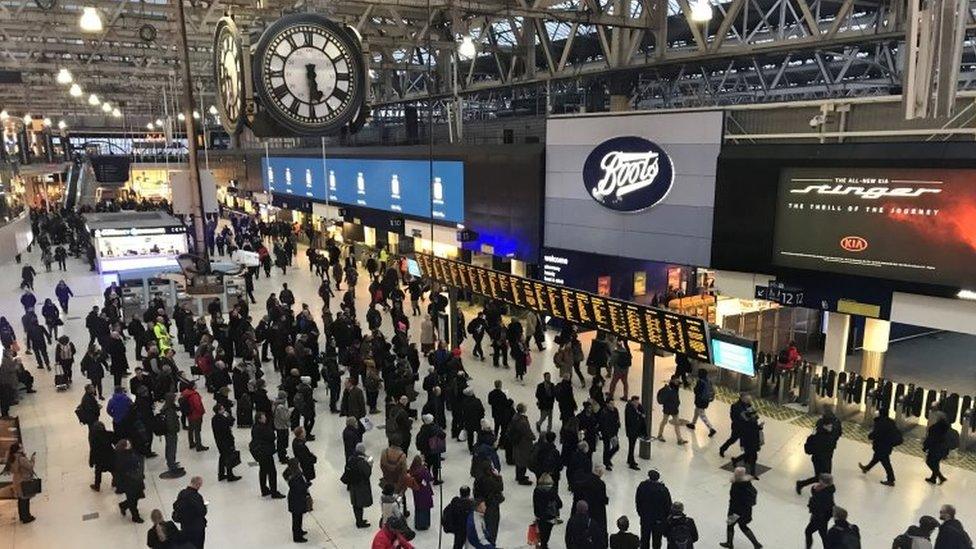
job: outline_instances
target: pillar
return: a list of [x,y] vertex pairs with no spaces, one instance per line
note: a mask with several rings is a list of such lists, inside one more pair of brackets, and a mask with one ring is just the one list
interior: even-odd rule
[[850,316],[843,313],[829,312],[827,315],[827,327],[824,352],[823,362],[830,370],[841,371],[845,370],[850,327]]
[[645,411],[646,421],[646,430],[647,436],[639,441],[639,457],[642,459],[651,459],[651,433],[653,433],[653,421],[652,417],[655,404],[654,395],[655,357],[654,347],[646,344],[641,346],[642,356],[642,371],[641,394],[641,401]]
[[885,354],[888,348],[890,333],[890,321],[866,318],[863,342],[863,357],[861,371],[862,377],[879,379],[883,374]]

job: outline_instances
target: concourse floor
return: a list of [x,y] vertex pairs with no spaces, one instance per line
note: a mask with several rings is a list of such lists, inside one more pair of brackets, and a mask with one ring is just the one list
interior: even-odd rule
[[[207,547],[293,547],[285,500],[260,499],[256,467],[249,466],[249,430],[235,429],[236,440],[245,462],[234,471],[245,478],[233,484],[217,483],[217,455],[210,427],[211,396],[201,389],[207,411],[202,438],[212,449],[201,453],[188,451],[186,436],[181,433],[178,457],[189,475],[179,480],[162,480],[157,476],[165,469],[162,456],[147,461],[146,498],[139,503],[147,524],[137,525],[119,515],[117,505],[121,498],[105,487],[99,494],[88,489],[93,477],[87,463],[86,431],[72,414],[84,390],[76,366],[74,386],[68,392],[55,392],[52,373],[37,370],[33,356],[24,356],[25,365],[36,375],[37,394],[25,397],[12,413],[19,416],[28,453],[37,451],[37,470],[44,482],[44,493],[33,500],[32,511],[38,520],[28,525],[19,524],[14,501],[0,501],[0,549],[145,547],[149,512],[158,507],[169,517],[175,497],[193,474],[205,477],[202,493],[209,503]],[[871,459],[869,446],[845,438],[840,441],[834,462],[838,504],[847,508],[862,533],[862,548],[887,548],[893,537],[924,514],[937,515],[941,503],[953,503],[971,535],[976,528],[976,473],[945,466],[949,482],[937,488],[923,481],[928,472],[921,459],[896,452],[892,457],[899,481],[894,489],[881,485],[880,467],[865,477],[856,466]],[[616,455],[614,471],[605,475],[611,502],[608,511],[611,522],[622,514],[630,515],[633,530],[638,528],[633,493],[649,467],[659,469],[675,500],[684,501],[687,513],[697,521],[701,539],[697,547],[716,547],[724,538],[730,473],[720,468],[728,462],[718,456],[718,447],[728,434],[728,405],[717,400],[708,410],[720,433],[710,440],[705,429],[683,433],[692,443],[679,448],[672,428],[665,432],[668,443],[654,443],[652,460],[641,462],[641,472],[628,470],[624,454]],[[796,425],[768,419],[759,463],[771,468],[756,485],[759,493],[752,527],[765,547],[779,549],[803,548],[807,496],[796,496],[793,481],[812,475],[812,468],[802,446],[808,431]],[[345,422],[328,412],[326,390],[320,386],[316,394],[319,401],[314,441],[308,444],[318,458],[317,477],[311,489],[316,509],[305,520],[310,547],[357,549],[369,547],[376,529],[356,530],[346,491],[338,481],[343,465],[340,434]],[[34,284],[39,303],[50,296],[62,276],[76,293],[64,328],[81,351],[87,339],[83,316],[102,301],[101,279],[78,260],[69,260],[69,272],[44,273],[37,250],[23,257],[40,271]],[[528,403],[531,421],[538,419],[533,393],[545,370],[552,371],[552,333],[547,351],[534,352],[525,387],[514,382],[514,370],[496,369],[471,357],[469,345],[464,347],[464,362],[474,378],[473,385],[483,401],[495,380],[500,378],[515,401]],[[506,500],[502,505],[498,545],[507,549],[525,547],[526,528],[532,519],[531,487],[517,485],[513,466],[503,466]],[[419,532],[414,544],[421,549],[439,548],[438,509],[469,482],[469,455],[463,445],[449,440],[444,471],[445,484],[436,491],[431,531]],[[254,316],[263,311],[266,297],[287,281],[298,299],[319,312],[318,281],[308,270],[303,247],[286,277],[276,268],[270,280],[263,277],[256,281]],[[21,340],[20,265],[0,264],[0,314],[7,316]],[[382,430],[366,434],[367,452],[376,459],[386,444]],[[565,524],[554,527],[552,548],[565,548]],[[374,507],[367,509],[367,519],[378,524],[380,491],[374,487]],[[657,369],[656,386],[673,371],[673,362],[665,359]],[[691,393],[682,391],[682,418],[692,415]],[[366,274],[360,277],[360,312],[366,311]],[[630,383],[631,391],[640,389],[640,371],[635,366]],[[265,368],[270,386],[279,380],[268,362]],[[569,495],[563,482],[564,518],[568,518]],[[180,352],[178,363],[187,371],[191,361]],[[412,339],[419,339],[419,321],[412,322]],[[162,454],[162,443],[157,437],[153,449]],[[749,546],[739,533],[737,546]],[[577,388],[577,400],[585,398],[584,390]],[[378,465],[374,465],[373,481],[379,478]],[[384,330],[389,330],[389,318],[384,314]],[[444,547],[451,547],[451,538],[443,538]]]

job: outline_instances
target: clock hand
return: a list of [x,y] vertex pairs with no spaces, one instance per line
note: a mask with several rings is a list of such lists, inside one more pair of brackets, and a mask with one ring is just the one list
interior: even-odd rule
[[316,103],[320,101],[322,94],[319,90],[317,84],[316,73],[314,64],[306,64],[306,76],[308,81],[309,91],[309,101],[312,103]]

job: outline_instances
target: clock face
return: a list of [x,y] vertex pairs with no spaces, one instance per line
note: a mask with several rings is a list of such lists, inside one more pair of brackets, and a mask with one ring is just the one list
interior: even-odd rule
[[284,17],[268,28],[258,44],[255,59],[257,65],[257,87],[264,106],[279,124],[299,134],[322,135],[336,132],[358,112],[364,98],[364,71],[359,43],[340,27],[322,16],[311,14],[295,14]]
[[235,23],[230,18],[224,17],[218,23],[215,34],[214,43],[214,74],[217,91],[217,104],[221,122],[230,134],[236,133],[240,128],[243,121],[244,93],[244,78],[243,55],[240,37]]

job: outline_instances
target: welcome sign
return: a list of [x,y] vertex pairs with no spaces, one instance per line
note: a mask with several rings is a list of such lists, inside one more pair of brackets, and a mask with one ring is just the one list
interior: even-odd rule
[[583,182],[591,198],[608,209],[629,213],[636,213],[652,207],[664,200],[672,188],[674,179],[674,166],[670,157],[663,148],[644,138],[633,136],[623,136],[606,140],[595,147],[586,158],[583,168]]

